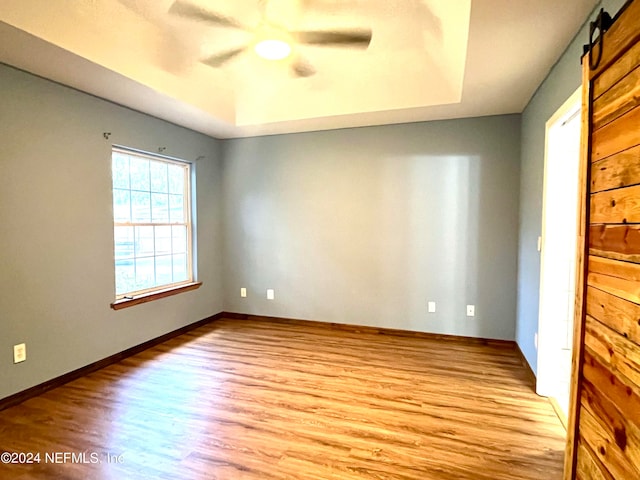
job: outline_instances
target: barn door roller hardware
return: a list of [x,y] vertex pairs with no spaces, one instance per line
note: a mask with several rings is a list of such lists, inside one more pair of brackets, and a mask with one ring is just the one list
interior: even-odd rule
[[590,69],[595,70],[599,65],[602,58],[603,51],[604,33],[610,28],[613,23],[611,16],[602,7],[596,20],[590,23],[589,44],[584,46],[584,54],[592,52],[596,44],[599,44],[597,56],[590,56]]

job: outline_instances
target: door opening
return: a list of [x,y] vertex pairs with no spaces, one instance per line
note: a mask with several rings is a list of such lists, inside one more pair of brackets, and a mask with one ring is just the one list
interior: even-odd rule
[[577,224],[578,220],[578,181],[580,157],[581,109],[581,88],[579,88],[546,123],[546,139],[541,250],[540,296],[538,328],[538,363],[537,394],[555,399],[560,410],[559,414],[565,425],[568,414],[573,335],[575,290]]

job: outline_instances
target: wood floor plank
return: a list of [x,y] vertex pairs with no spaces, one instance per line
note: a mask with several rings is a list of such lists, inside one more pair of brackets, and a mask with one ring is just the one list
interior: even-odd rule
[[[41,452],[42,462],[29,465],[0,465],[0,478],[47,479],[107,479],[126,478],[209,479],[472,480],[560,480],[566,434],[549,403],[533,392],[514,346],[507,343],[486,344],[456,340],[417,338],[333,329],[326,324],[290,323],[224,319],[200,328],[13,407],[0,412],[0,452]],[[65,452],[97,454],[101,463],[44,462],[45,453]],[[123,460],[109,463],[111,457]]]

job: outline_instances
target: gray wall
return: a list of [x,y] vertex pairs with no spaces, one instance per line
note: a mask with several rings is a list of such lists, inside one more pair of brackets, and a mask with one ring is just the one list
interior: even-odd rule
[[[221,199],[219,144],[216,140],[129,110],[5,66],[0,65],[0,292],[0,398],[4,397],[218,312],[222,310],[220,212]],[[111,142],[150,151],[166,146],[166,154],[190,160],[202,155],[206,157],[196,163],[196,175],[199,255],[198,263],[199,279],[205,283],[201,289],[115,312],[108,305],[114,300],[114,283],[110,156]],[[12,345],[26,341],[28,357],[25,363],[12,365]],[[103,132],[113,132],[110,141],[103,139]]]
[[[229,311],[452,334],[505,339],[515,339],[518,194],[519,179],[520,115],[478,118],[223,141],[225,309]],[[465,304],[476,304],[476,317],[467,318]],[[437,313],[427,314],[427,300],[437,301]],[[265,289],[274,287],[276,299],[266,300]],[[248,287],[248,298],[240,298],[240,287]]]
[[582,45],[588,42],[588,24],[603,6],[612,16],[624,5],[625,0],[603,0],[597,7],[573,40],[537,91],[522,114],[522,127],[519,236],[518,269],[518,307],[516,340],[533,370],[537,372],[537,354],[533,339],[538,328],[539,284],[540,280],[540,256],[537,250],[537,238],[541,234],[545,139],[545,123],[581,84],[581,71],[580,58],[582,54]]

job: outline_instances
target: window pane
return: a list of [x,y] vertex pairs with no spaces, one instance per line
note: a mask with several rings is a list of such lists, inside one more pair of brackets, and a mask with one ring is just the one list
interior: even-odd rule
[[156,226],[155,229],[155,255],[166,255],[171,253],[171,226]]
[[164,193],[168,192],[167,177],[167,164],[163,162],[150,161],[150,165],[151,185],[151,191]]
[[169,204],[170,222],[174,223],[177,222],[185,222],[184,214],[183,195],[169,195]]
[[112,156],[112,179],[114,188],[118,188],[129,189],[129,157],[126,155],[120,153],[114,152]]
[[130,258],[134,256],[134,231],[133,227],[128,227],[116,226],[114,230],[115,259]]
[[149,179],[149,161],[146,159],[137,157],[132,155],[130,158],[131,184],[131,190],[137,190],[148,191],[150,190]]
[[172,258],[170,254],[165,256],[160,256],[156,257],[156,285],[164,285],[172,283]]
[[169,193],[178,194],[184,194],[184,182],[185,168],[177,165],[170,164],[168,167],[168,171]]
[[151,222],[150,207],[150,194],[143,192],[131,191],[132,215],[132,222]]
[[135,261],[136,270],[135,281],[135,290],[141,290],[153,287],[155,283],[155,275],[154,260],[152,256],[151,258],[137,258]]
[[171,283],[187,281],[191,269],[190,260],[190,226],[186,225],[190,199],[189,195],[190,165],[168,161],[150,154],[142,156],[132,152],[121,152],[113,150],[112,155],[112,173],[114,229],[114,257],[116,284],[116,294],[120,297],[140,290],[153,291]]
[[187,226],[172,226],[172,247],[173,253],[186,253],[187,243]]
[[113,192],[113,206],[114,222],[130,222],[131,218],[130,198],[130,194],[128,190],[114,189]]
[[115,265],[116,289],[116,294],[121,294],[133,291],[135,288],[134,265],[134,259],[127,259],[125,260],[116,260]]
[[186,254],[177,254],[173,256],[173,282],[187,281],[188,280]]
[[150,226],[143,226],[139,227],[135,227],[135,253],[136,257],[153,256],[154,252],[154,227]]
[[165,223],[169,222],[168,199],[168,195],[160,193],[151,193],[152,213],[152,218],[153,222],[160,222]]

